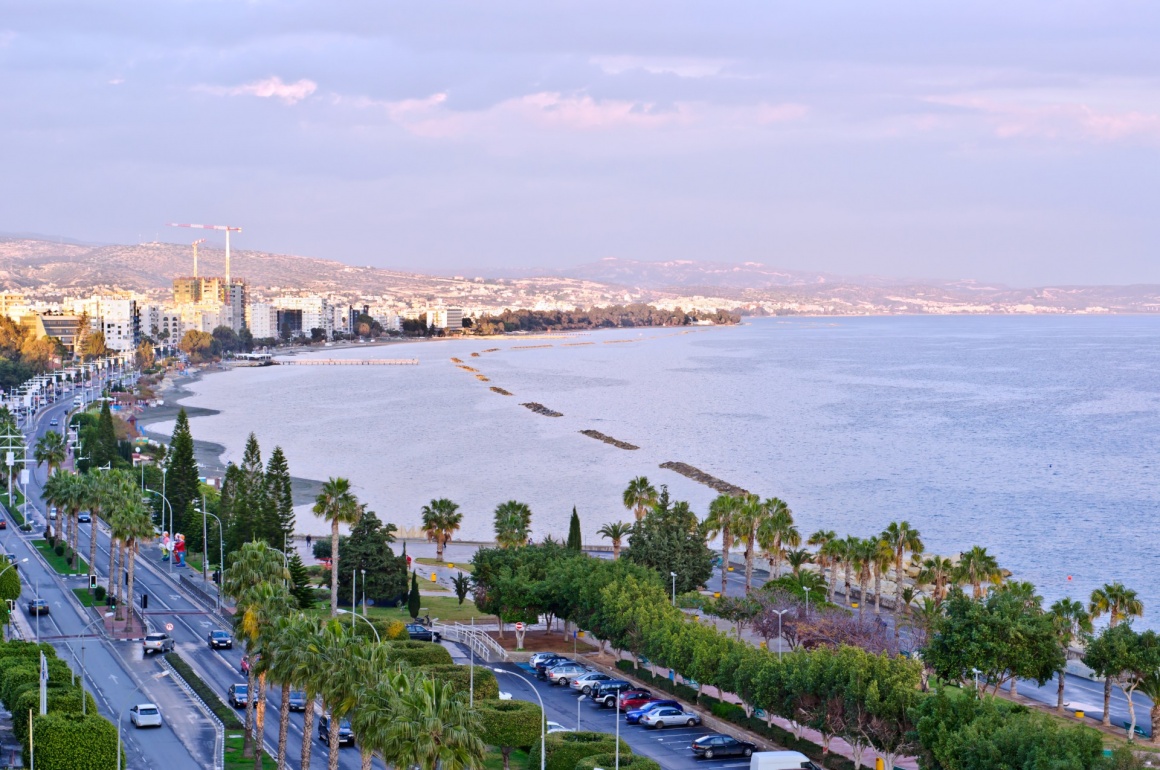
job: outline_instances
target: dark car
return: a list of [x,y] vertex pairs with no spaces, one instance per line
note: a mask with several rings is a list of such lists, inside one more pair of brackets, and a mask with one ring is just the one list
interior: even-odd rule
[[238,683],[230,686],[227,693],[227,698],[230,704],[236,709],[246,707],[248,700],[248,684],[244,683]]
[[695,756],[711,760],[715,757],[734,756],[750,757],[756,749],[755,744],[738,740],[728,735],[712,734],[698,738],[692,742],[691,748]]
[[619,697],[620,703],[619,707],[621,711],[629,711],[637,709],[649,702],[656,699],[649,691],[637,688],[627,690],[621,691]]
[[208,644],[211,649],[232,649],[233,645],[232,637],[227,631],[215,630],[209,633],[208,638]]
[[411,641],[418,641],[437,642],[441,640],[440,634],[421,624],[415,623],[405,625]]
[[603,707],[611,708],[617,706],[617,699],[620,693],[634,688],[633,684],[623,680],[612,679],[607,681],[600,682],[592,687],[589,696],[595,703]]
[[571,659],[561,656],[555,656],[555,657],[544,659],[535,664],[536,674],[541,679],[546,679],[546,673],[549,669],[558,665],[563,665],[573,663]]
[[7,529],[7,523],[6,519],[2,518],[0,518],[0,530],[4,530]]
[[91,512],[87,511],[79,511],[77,519],[79,523],[91,523]]
[[672,707],[681,708],[679,701],[666,699],[662,700],[652,700],[633,710],[626,712],[625,716],[627,724],[639,724],[642,717],[654,708],[661,707]]
[[[345,745],[354,746],[354,737],[349,720],[343,719],[339,721],[338,738],[340,748]],[[319,718],[318,729],[318,736],[320,741],[324,744],[329,746],[329,737],[330,717],[327,715],[323,715]]]
[[36,616],[48,614],[50,612],[48,603],[42,599],[34,599],[27,602],[27,611],[29,615],[34,615]]
[[287,705],[289,712],[298,711],[305,712],[308,704],[307,698],[305,692],[292,690],[289,695]]

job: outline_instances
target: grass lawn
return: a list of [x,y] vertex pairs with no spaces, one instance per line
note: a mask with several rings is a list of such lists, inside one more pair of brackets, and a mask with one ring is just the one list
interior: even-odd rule
[[[487,623],[496,623],[496,617],[479,613],[471,599],[465,599],[464,604],[459,606],[457,598],[453,596],[421,596],[421,615],[429,614],[433,618],[445,622],[470,622],[474,615],[476,622]],[[384,607],[367,607],[367,614],[372,621],[381,619],[411,621],[410,616],[404,604],[404,608]],[[315,615],[326,616],[329,612],[329,602],[319,604],[313,611]]]
[[83,606],[87,607],[98,606],[94,599],[88,588],[73,588],[72,590],[82,605]]
[[73,571],[70,571],[67,562],[63,556],[58,556],[52,548],[50,548],[46,540],[36,540],[32,542],[36,548],[46,559],[51,567],[61,575],[80,574],[86,574],[88,571],[88,566],[86,562],[78,556]]
[[9,511],[18,526],[24,524],[24,519],[20,509],[24,501],[24,497],[19,490],[15,490],[16,505],[9,504],[7,491],[0,493],[0,499]]
[[[224,770],[252,770],[255,761],[251,758],[243,758],[242,751],[244,742],[243,733],[227,731],[224,752]],[[262,761],[263,770],[277,770],[275,760],[267,755],[263,754]]]
[[433,558],[425,557],[416,557],[414,561],[420,564],[431,566],[435,566],[458,570],[471,575],[472,569],[470,562],[466,563],[451,563],[439,561]]
[[[494,748],[489,748],[483,763],[485,770],[503,770],[503,757],[499,750]],[[518,749],[516,749],[511,752],[509,759],[512,770],[527,770],[529,758],[528,752]]]

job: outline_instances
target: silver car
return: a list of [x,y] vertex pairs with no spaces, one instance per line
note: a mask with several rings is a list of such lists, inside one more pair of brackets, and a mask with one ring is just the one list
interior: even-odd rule
[[143,641],[144,654],[147,656],[151,653],[165,653],[173,651],[175,642],[168,634],[162,633],[148,633]]
[[676,707],[657,707],[641,717],[640,724],[652,729],[662,729],[667,726],[680,725],[694,726],[700,724],[701,720],[699,716]]
[[570,687],[579,691],[585,695],[590,694],[593,686],[601,682],[609,681],[613,678],[608,675],[598,672],[589,672],[571,680]]
[[568,685],[571,680],[576,677],[581,676],[589,672],[586,667],[575,664],[569,664],[558,666],[547,670],[546,674],[550,683],[555,684]]

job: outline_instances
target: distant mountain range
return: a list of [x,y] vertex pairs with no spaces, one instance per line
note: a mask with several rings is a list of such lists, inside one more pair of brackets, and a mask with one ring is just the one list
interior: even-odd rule
[[[553,271],[503,271],[500,277],[480,278],[432,275],[349,265],[337,261],[248,250],[232,250],[232,272],[256,288],[340,294],[351,298],[387,296],[488,307],[530,307],[540,302],[583,306],[641,301],[702,308],[719,307],[757,313],[803,312],[816,313],[1160,312],[1160,286],[1051,286],[1023,289],[966,281],[903,280],[872,276],[841,276],[819,272],[787,271],[752,262],[735,264],[691,261],[647,262],[613,258]],[[0,288],[42,295],[114,288],[150,291],[168,289],[174,277],[193,273],[192,248],[184,244],[92,245],[66,239],[25,236],[0,236]],[[199,270],[204,276],[224,273],[224,250],[211,248],[199,250]]]

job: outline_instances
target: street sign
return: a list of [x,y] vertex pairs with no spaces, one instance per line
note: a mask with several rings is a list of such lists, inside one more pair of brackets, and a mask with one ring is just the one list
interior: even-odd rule
[[525,627],[523,622],[518,622],[516,623],[515,624],[515,628],[516,632],[523,631]]
[[172,623],[166,623],[165,627],[166,631],[170,632],[174,630],[174,624]]

